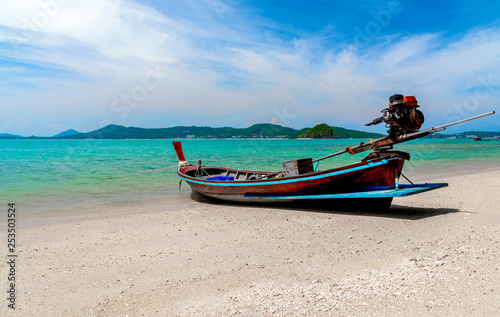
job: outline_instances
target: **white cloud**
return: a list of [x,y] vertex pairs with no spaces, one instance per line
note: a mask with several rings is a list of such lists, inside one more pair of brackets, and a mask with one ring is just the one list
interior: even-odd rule
[[[137,125],[133,118],[151,118],[151,122],[164,126],[182,124],[243,126],[248,121],[273,121],[275,110],[286,106],[295,117],[290,120],[290,126],[297,128],[319,121],[359,128],[386,105],[388,96],[397,92],[416,95],[426,107],[422,111],[436,115],[463,101],[471,92],[465,91],[481,84],[481,77],[493,76],[493,81],[500,82],[500,32],[498,28],[476,29],[453,39],[445,38],[440,34],[419,34],[403,37],[392,36],[387,44],[362,52],[355,47],[344,46],[343,51],[324,41],[335,41],[334,27],[328,27],[328,34],[306,35],[287,42],[268,33],[262,37],[259,21],[245,14],[243,9],[216,7],[210,0],[202,6],[191,1],[168,5],[186,5],[185,15],[171,15],[169,9],[158,10],[132,1],[91,0],[87,1],[64,1],[48,0],[43,3],[60,3],[58,8],[43,9],[38,1],[22,1],[5,4],[0,13],[0,55],[8,62],[0,66],[3,86],[0,90],[6,101],[0,106],[7,116],[23,116],[27,122],[39,122],[34,119],[45,118],[47,122],[63,122],[65,126],[97,125],[101,118],[123,125]],[[167,77],[155,89],[149,90],[136,106],[128,108],[129,116],[111,109],[112,102],[123,95],[139,92],[149,68],[160,64]],[[497,85],[486,100],[480,100],[481,104],[498,104],[500,97]],[[33,133],[50,135],[59,132],[49,125]],[[166,119],[158,124],[159,113]],[[237,24],[221,23],[237,19]],[[30,23],[38,29],[30,32]],[[218,124],[221,115],[227,120]],[[168,118],[183,119],[175,123]],[[50,18],[43,22],[43,14]]]

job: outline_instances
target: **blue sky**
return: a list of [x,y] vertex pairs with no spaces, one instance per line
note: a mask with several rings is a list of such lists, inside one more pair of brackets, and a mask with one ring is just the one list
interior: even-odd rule
[[[85,132],[111,124],[144,127],[166,127],[182,125],[246,127],[254,123],[269,122],[299,129],[323,122],[333,125],[378,132],[385,131],[381,126],[367,128],[362,125],[377,116],[386,105],[389,96],[395,93],[416,96],[426,117],[425,127],[442,124],[500,108],[500,3],[496,1],[362,1],[342,1],[186,0],[182,1],[78,0],[23,0],[2,5],[0,16],[0,133],[49,136],[70,128]],[[467,130],[500,130],[500,118],[498,114],[446,130],[451,133]]]

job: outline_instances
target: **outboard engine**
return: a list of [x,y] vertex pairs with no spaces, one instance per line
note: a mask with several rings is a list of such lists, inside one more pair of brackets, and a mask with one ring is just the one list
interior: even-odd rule
[[424,122],[424,116],[422,112],[417,109],[419,106],[415,97],[413,96],[404,96],[400,94],[394,94],[389,99],[389,107],[383,110],[382,111],[382,116],[365,125],[366,126],[374,125],[385,121],[387,127],[389,128],[388,132],[391,139],[395,139],[399,136],[408,133],[417,132]]

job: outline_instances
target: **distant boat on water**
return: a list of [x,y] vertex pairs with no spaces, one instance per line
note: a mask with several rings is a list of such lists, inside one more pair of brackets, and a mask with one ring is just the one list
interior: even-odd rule
[[496,141],[500,140],[500,137],[497,136],[489,138],[488,137],[486,138],[482,138],[479,136],[474,136],[474,141]]

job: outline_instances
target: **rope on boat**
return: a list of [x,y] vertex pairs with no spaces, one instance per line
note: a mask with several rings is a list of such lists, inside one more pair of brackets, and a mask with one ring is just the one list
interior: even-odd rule
[[406,177],[403,173],[400,173],[402,177],[403,176],[414,188],[416,186],[413,182]]
[[209,177],[213,176],[211,175],[207,172],[206,171],[203,166],[201,160],[200,161],[199,159],[197,168],[195,172],[195,177],[203,177],[205,173],[208,177]]

